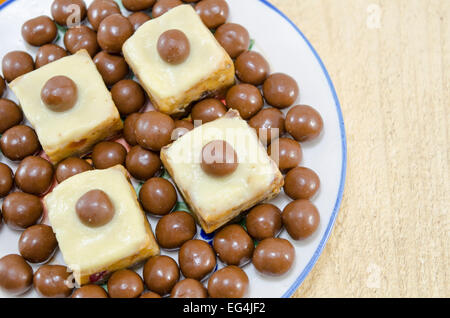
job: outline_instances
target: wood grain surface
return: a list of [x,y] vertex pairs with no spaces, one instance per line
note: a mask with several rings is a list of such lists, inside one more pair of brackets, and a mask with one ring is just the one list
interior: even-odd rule
[[330,73],[342,105],[348,140],[348,168],[344,198],[336,224],[329,241],[317,264],[295,294],[296,297],[450,297],[449,244],[450,227],[449,216],[450,197],[449,166],[450,151],[449,140],[450,90],[450,0],[273,0],[271,1],[299,26],[317,50]]

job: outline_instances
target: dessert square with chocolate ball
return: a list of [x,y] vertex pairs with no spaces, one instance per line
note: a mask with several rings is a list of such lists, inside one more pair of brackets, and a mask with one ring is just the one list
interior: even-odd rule
[[109,273],[131,266],[151,256],[159,254],[159,249],[147,219],[139,204],[135,191],[128,179],[128,174],[123,166],[118,165],[107,169],[86,171],[68,178],[55,187],[53,191],[44,198],[44,205],[47,211],[50,223],[56,235],[60,250],[67,265],[74,273],[75,280],[79,284],[95,283]]
[[180,5],[171,9],[166,13],[143,24],[125,43],[123,47],[123,52],[127,62],[133,70],[155,106],[158,110],[167,114],[183,113],[186,107],[192,102],[208,96],[216,96],[223,95],[227,88],[234,84],[234,64],[230,57],[217,41],[196,12],[190,5]]
[[122,2],[124,6],[127,10],[137,12],[135,11],[147,10],[149,9],[155,4],[156,0],[122,0]]
[[20,102],[23,112],[35,130],[43,149],[51,161],[55,163],[69,156],[83,154],[90,150],[93,145],[100,141],[117,134],[123,127],[119,113],[103,80],[91,58],[86,50],[82,50],[73,55],[65,57],[44,66],[13,81],[10,86]]
[[213,231],[256,204],[277,195],[283,184],[283,178],[276,164],[267,154],[254,129],[249,126],[246,121],[241,118],[236,110],[230,110],[224,116],[196,128],[188,132],[171,144],[161,149],[161,160],[172,177],[181,193],[195,215],[203,229],[208,233]]

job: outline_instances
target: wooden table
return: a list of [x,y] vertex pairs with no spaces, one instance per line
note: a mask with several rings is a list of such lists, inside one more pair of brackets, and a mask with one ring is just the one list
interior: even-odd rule
[[301,297],[450,297],[449,247],[450,223],[449,213],[450,201],[449,163],[450,155],[450,0],[271,0],[274,4],[289,16],[302,30],[318,51],[330,73],[342,105],[348,140],[348,168],[344,198],[336,224],[329,241],[317,264],[294,296]]

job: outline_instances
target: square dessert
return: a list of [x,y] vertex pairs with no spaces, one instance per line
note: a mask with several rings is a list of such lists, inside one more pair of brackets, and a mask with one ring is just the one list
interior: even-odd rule
[[[217,41],[212,33],[204,24],[193,8],[189,5],[181,5],[172,9],[163,15],[147,22],[138,29],[133,36],[127,40],[123,47],[123,52],[126,60],[147,92],[154,106],[160,111],[170,115],[184,112],[185,108],[192,102],[207,96],[220,95],[234,83],[234,65],[232,59]],[[167,31],[176,29],[183,32],[188,39],[190,48],[188,57],[180,64],[172,64],[163,59],[158,50],[158,42],[161,35]]]
[[[93,145],[99,141],[119,133],[123,126],[119,113],[105,84],[90,56],[85,49],[75,54],[58,60],[20,77],[13,81],[10,86],[20,102],[24,114],[36,131],[41,144],[45,152],[54,164],[69,156],[82,154],[88,152]],[[64,77],[75,84],[77,93],[64,96],[69,99],[75,97],[72,101],[72,106],[67,109],[51,109],[41,96],[41,92],[48,82],[55,77]]]
[[[147,219],[138,202],[136,193],[129,180],[126,169],[119,165],[108,169],[87,171],[67,179],[55,187],[53,191],[44,198],[44,203],[52,227],[67,266],[73,271],[76,282],[81,285],[99,280],[111,272],[128,267],[152,256],[159,254],[159,249]],[[109,218],[98,219],[98,212],[94,218],[85,218],[86,214],[80,214],[80,201],[88,194],[100,190],[107,195],[114,211]],[[86,224],[86,220],[92,222]]]
[[[276,164],[268,155],[265,148],[258,138],[255,131],[240,117],[238,111],[230,110],[227,114],[216,120],[195,128],[161,150],[161,159],[185,200],[196,216],[199,223],[206,232],[210,233],[226,223],[244,211],[262,201],[270,199],[277,195],[283,185],[283,178]],[[203,166],[203,150],[206,145],[216,141],[225,142],[233,148],[237,159],[237,164],[229,174],[220,176],[210,174]]]

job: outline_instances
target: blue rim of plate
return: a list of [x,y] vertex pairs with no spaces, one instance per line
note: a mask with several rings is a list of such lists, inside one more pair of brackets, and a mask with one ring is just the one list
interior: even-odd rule
[[278,14],[295,29],[295,30],[304,40],[314,55],[322,70],[326,78],[335,103],[336,109],[338,117],[341,135],[342,159],[341,178],[337,197],[334,208],[324,234],[317,248],[309,262],[296,280],[282,296],[282,298],[288,298],[294,293],[305,279],[316,263],[322,252],[327,242],[332,230],[339,211],[343,196],[345,182],[347,163],[347,145],[344,121],[340,104],[334,85],[328,72],[323,62],[317,52],[309,41],[299,28],[281,11],[267,0],[257,0]]
[[[347,161],[347,145],[344,121],[340,104],[334,85],[328,72],[323,62],[317,52],[309,41],[299,28],[281,11],[267,0],[257,0],[274,11],[293,27],[306,43],[314,55],[322,70],[326,78],[335,103],[336,109],[338,116],[341,135],[342,159],[341,178],[337,198],[328,224],[324,234],[313,256],[299,276],[289,288],[282,296],[282,298],[288,298],[294,293],[305,279],[316,263],[322,252],[327,242],[332,230],[339,211],[343,196],[346,175]],[[0,10],[4,9],[8,5],[17,0],[8,0],[0,5]]]

